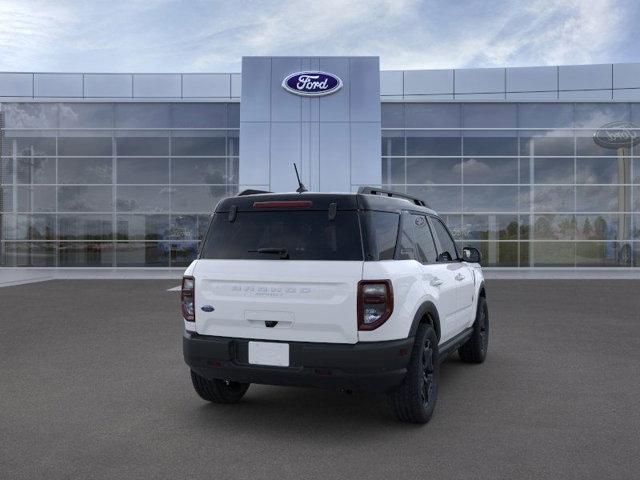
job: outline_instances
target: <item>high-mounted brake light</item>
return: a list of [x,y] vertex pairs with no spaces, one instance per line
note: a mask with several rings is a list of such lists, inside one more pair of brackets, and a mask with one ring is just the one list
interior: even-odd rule
[[357,314],[358,312],[358,330],[374,330],[386,322],[393,312],[393,292],[392,285],[390,280],[363,280],[358,283]]
[[311,208],[313,205],[313,201],[296,200],[292,201],[271,201],[253,202],[253,209],[275,209],[273,208],[296,209]]
[[184,276],[182,280],[181,297],[181,309],[184,320],[194,322],[195,320],[195,279],[191,276]]

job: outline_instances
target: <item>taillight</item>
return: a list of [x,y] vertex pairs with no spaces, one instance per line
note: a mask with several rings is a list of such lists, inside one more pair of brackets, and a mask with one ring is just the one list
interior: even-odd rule
[[358,330],[373,330],[377,328],[385,322],[390,317],[393,310],[393,294],[392,285],[390,280],[365,280],[358,283]]
[[195,321],[195,281],[194,277],[188,276],[184,276],[182,280],[181,299],[181,307],[184,320],[189,321]]

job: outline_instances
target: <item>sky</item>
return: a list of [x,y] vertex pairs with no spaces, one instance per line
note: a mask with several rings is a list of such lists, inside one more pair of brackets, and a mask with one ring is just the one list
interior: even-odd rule
[[518,0],[509,1],[475,0],[422,1],[414,0],[308,0],[270,1],[266,0],[190,1],[153,0],[65,1],[0,0],[0,71],[99,72],[240,72],[242,55],[378,55],[383,69],[417,69],[634,62],[640,61],[639,2],[635,0]]

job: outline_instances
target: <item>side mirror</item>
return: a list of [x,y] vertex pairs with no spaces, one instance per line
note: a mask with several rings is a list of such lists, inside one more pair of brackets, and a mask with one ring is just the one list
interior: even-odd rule
[[477,248],[471,247],[463,247],[463,261],[470,263],[481,263],[482,259],[481,253]]

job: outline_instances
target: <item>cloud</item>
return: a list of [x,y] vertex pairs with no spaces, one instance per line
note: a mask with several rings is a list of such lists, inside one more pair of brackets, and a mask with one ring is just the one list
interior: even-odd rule
[[242,55],[380,55],[383,69],[477,67],[614,62],[639,60],[635,46],[639,40],[634,27],[638,21],[640,7],[632,0],[573,0],[463,1],[376,0],[272,1],[268,0],[204,1],[181,2],[172,0],[89,2],[59,0],[55,2],[5,0],[0,6],[0,70],[109,71],[239,71]]

